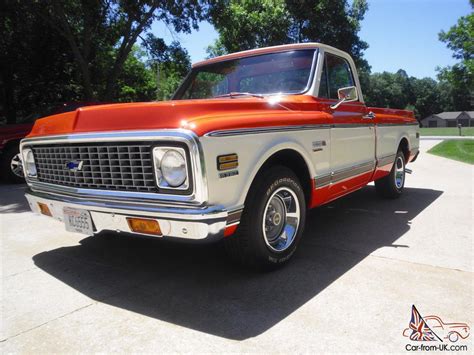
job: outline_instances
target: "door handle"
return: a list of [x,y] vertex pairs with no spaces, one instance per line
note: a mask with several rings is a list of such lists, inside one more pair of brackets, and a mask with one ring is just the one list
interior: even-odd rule
[[374,112],[371,111],[366,114],[367,115],[362,116],[362,119],[374,119],[376,116]]

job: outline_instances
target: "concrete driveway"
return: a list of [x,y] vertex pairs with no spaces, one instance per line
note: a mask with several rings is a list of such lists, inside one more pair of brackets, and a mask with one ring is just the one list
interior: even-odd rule
[[[265,274],[246,271],[228,262],[220,246],[194,246],[166,243],[162,241],[113,235],[87,237],[67,232],[59,222],[30,213],[23,197],[24,186],[0,185],[1,215],[1,232],[2,299],[0,347],[1,352],[240,352],[279,353],[296,352],[404,352],[406,345],[412,343],[401,334],[410,321],[412,303],[424,316],[435,314],[447,322],[465,322],[473,327],[473,168],[469,165],[423,153],[437,141],[422,141],[422,155],[410,167],[414,173],[408,176],[404,195],[398,200],[380,200],[371,186],[335,202],[310,212],[303,241],[292,262],[285,269]],[[467,344],[472,352],[472,334],[466,341],[457,341],[457,345]]]

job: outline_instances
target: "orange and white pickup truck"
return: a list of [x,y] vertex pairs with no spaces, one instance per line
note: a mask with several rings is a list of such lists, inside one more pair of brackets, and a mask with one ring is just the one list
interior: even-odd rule
[[230,255],[242,263],[262,268],[269,268],[284,264],[294,253],[302,236],[307,209],[322,205],[363,187],[374,180],[377,191],[382,197],[395,198],[403,192],[407,163],[417,159],[419,144],[419,126],[411,111],[369,107],[365,105],[354,62],[348,54],[332,47],[317,43],[306,43],[265,48],[224,55],[195,64],[171,101],[105,105],[80,108],[73,112],[51,116],[37,121],[31,133],[20,143],[28,190],[26,196],[33,211],[53,217],[65,223],[66,229],[91,235],[106,230],[164,238],[197,241],[223,240]]

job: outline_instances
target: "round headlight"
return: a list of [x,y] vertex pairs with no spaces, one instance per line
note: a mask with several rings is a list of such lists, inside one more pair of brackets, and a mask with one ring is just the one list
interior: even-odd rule
[[187,176],[186,167],[186,162],[184,157],[178,151],[174,150],[168,150],[163,156],[161,162],[161,171],[163,177],[170,186],[174,187],[178,187],[182,185],[186,180]]
[[30,149],[26,149],[23,154],[25,171],[27,176],[32,177],[36,176],[37,175],[37,171],[34,158],[33,151]]

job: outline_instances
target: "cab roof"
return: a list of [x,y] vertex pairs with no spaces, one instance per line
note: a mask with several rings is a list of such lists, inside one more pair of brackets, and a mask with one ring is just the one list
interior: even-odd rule
[[316,42],[310,42],[308,43],[289,44],[283,45],[273,46],[249,50],[242,51],[216,57],[195,63],[192,66],[193,68],[201,66],[215,63],[223,61],[243,58],[257,55],[273,53],[291,50],[310,49],[322,48],[329,49],[333,52],[339,52],[339,54],[347,56],[347,53],[342,51],[338,49],[324,44]]

